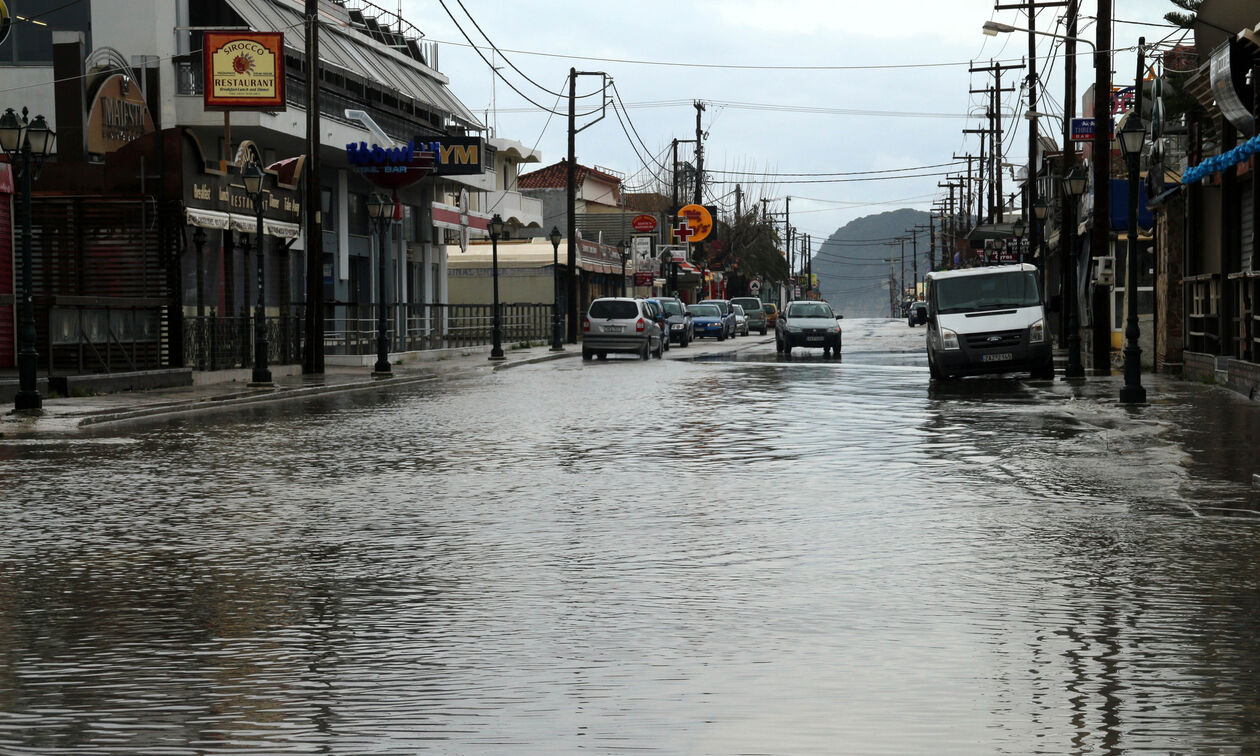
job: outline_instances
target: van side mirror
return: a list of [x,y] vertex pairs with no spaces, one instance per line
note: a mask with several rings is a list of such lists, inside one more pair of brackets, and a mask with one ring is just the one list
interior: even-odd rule
[[836,314],[836,320],[840,320],[844,319],[844,316],[842,314],[838,314],[837,316]]

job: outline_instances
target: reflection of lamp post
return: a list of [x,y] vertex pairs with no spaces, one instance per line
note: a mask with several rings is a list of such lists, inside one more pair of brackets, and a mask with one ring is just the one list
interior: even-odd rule
[[264,193],[262,187],[265,175],[262,169],[257,162],[252,162],[242,170],[242,177],[246,191],[253,201],[256,217],[257,298],[254,316],[254,349],[251,385],[258,386],[269,386],[273,385],[268,363],[268,343],[265,318],[265,272],[266,250],[263,228]]
[[392,199],[375,192],[368,200],[368,212],[376,228],[378,239],[378,297],[377,360],[373,369],[373,377],[387,377],[392,375],[392,367],[388,358],[389,346],[385,275],[386,271],[387,239],[389,225],[392,219],[394,206]]
[[1063,177],[1063,189],[1070,199],[1066,206],[1072,209],[1070,217],[1064,217],[1060,236],[1065,252],[1065,264],[1068,275],[1068,285],[1063,305],[1066,312],[1068,336],[1067,342],[1068,354],[1065,378],[1083,378],[1085,373],[1081,360],[1077,297],[1077,276],[1078,256],[1076,248],[1075,208],[1080,196],[1084,193],[1087,181],[1087,173],[1081,165],[1073,165]]
[[10,107],[0,118],[0,143],[10,163],[21,176],[23,226],[22,231],[22,303],[18,336],[20,345],[18,357],[19,379],[19,390],[15,396],[14,407],[15,412],[39,412],[42,408],[42,398],[37,387],[37,370],[36,329],[33,309],[32,230],[31,226],[33,173],[38,172],[43,161],[51,150],[55,136],[42,115],[37,115],[33,121],[28,120],[28,111],[24,107],[20,117]]
[[504,231],[504,223],[499,214],[495,214],[489,224],[489,232],[492,243],[493,310],[492,319],[492,348],[489,359],[493,361],[501,361],[506,359],[501,344],[501,324],[500,317],[497,242]]
[[1140,158],[1145,134],[1145,126],[1137,112],[1132,112],[1121,127],[1119,135],[1122,151],[1128,163],[1128,215],[1127,266],[1125,286],[1126,302],[1126,317],[1124,357],[1124,384],[1120,393],[1120,402],[1125,403],[1142,403],[1146,401],[1146,390],[1141,386],[1139,332],[1137,309],[1138,285],[1138,243],[1137,236]]
[[1018,262],[1023,264],[1023,252],[1022,241],[1026,228],[1024,219],[1020,216],[1013,224],[1012,231],[1015,241]]
[[553,246],[553,293],[554,297],[553,312],[553,337],[550,351],[556,352],[564,351],[562,344],[563,337],[560,310],[560,293],[558,259],[558,247],[562,237],[561,233],[557,226],[553,226],[549,238]]
[[629,244],[624,238],[619,242],[618,247],[621,263],[621,296],[626,297],[626,268],[629,256]]

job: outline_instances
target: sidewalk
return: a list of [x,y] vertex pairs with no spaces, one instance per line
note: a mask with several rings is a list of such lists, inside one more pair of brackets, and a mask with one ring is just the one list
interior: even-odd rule
[[580,346],[565,344],[565,352],[551,352],[549,346],[504,350],[506,360],[491,363],[488,347],[472,347],[458,355],[444,356],[436,360],[407,362],[392,365],[393,377],[374,380],[370,367],[328,366],[323,375],[275,376],[275,388],[250,388],[245,382],[237,381],[197,386],[114,393],[83,397],[44,398],[42,415],[34,417],[15,416],[7,406],[0,411],[0,438],[70,435],[141,418],[218,411],[228,407],[305,398],[326,394],[389,388],[429,381],[472,375],[557,359],[581,357]]

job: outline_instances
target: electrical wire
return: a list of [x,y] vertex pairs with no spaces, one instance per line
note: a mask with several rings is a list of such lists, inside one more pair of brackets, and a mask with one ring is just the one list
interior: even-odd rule
[[901,168],[882,169],[866,171],[832,172],[783,173],[773,172],[743,171],[706,169],[705,174],[715,173],[725,175],[745,175],[769,177],[822,177],[867,175],[913,171],[961,164],[964,161],[952,161],[952,162]]

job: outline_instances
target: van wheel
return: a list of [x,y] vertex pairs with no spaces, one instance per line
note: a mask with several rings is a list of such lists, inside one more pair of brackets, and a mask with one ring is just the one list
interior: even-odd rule
[[1039,380],[1053,380],[1054,376],[1053,360],[1049,360],[1044,364],[1031,372],[1031,378]]
[[929,372],[931,379],[938,381],[945,381],[949,379],[937,366],[930,353],[929,352]]
[[645,361],[649,359],[651,355],[650,352],[651,351],[649,346],[648,341],[645,340],[642,345],[639,351],[639,355],[640,359]]
[[663,339],[658,345],[654,355],[658,359],[662,359],[665,349],[665,345]]
[[588,361],[592,360],[594,356],[594,352],[592,350],[583,348],[582,353],[582,358],[584,361]]
[[598,360],[603,361],[607,359],[607,351],[601,351],[596,354]]
[[762,327],[759,331],[759,335],[763,336],[767,335],[767,329],[766,327]]

